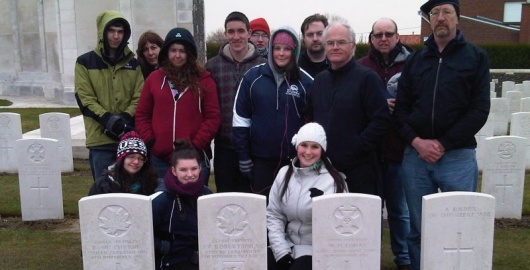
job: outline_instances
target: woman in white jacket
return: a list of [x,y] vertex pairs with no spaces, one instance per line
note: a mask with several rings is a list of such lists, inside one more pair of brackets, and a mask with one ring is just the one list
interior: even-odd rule
[[297,156],[290,165],[284,166],[277,175],[270,192],[267,210],[267,224],[269,241],[272,254],[269,259],[269,269],[287,270],[305,269],[311,269],[312,257],[312,198],[320,195],[347,192],[347,187],[343,177],[331,164],[325,152],[327,146],[325,130],[318,123],[308,123],[302,127],[292,140],[297,152]]

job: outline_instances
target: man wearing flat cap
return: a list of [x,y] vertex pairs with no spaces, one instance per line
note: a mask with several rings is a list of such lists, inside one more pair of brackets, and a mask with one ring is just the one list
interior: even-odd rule
[[488,55],[481,49],[465,41],[462,34],[457,28],[460,12],[458,0],[430,0],[420,7],[421,11],[429,17],[432,33],[425,43],[425,47],[409,56],[398,83],[395,114],[398,121],[400,134],[408,144],[405,150],[402,165],[405,192],[410,213],[411,232],[407,240],[413,269],[420,270],[422,197],[433,193],[453,191],[477,191],[478,169],[475,149],[477,144],[474,136],[486,122],[490,107],[489,83],[490,79]]

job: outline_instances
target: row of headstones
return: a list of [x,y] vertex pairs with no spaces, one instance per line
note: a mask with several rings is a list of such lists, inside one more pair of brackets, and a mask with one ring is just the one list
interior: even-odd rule
[[[23,220],[55,219],[63,217],[62,184],[57,141],[52,139],[22,139],[17,141],[16,149],[17,161],[19,165],[19,182],[22,216]],[[480,156],[484,157],[481,163],[483,167],[481,192],[492,195],[497,199],[496,208],[497,218],[512,218],[521,219],[524,193],[525,163],[528,139],[514,136],[497,136],[486,138],[482,141]]]
[[[470,192],[450,192],[424,196],[423,201],[422,240],[421,261],[422,269],[492,269],[495,204],[495,199],[492,195]],[[150,197],[130,194],[106,194],[82,198],[79,202],[79,208],[84,269],[154,269],[154,245],[151,201],[156,194]],[[198,199],[199,261],[200,269],[252,269],[256,270],[267,269],[266,200],[264,196],[241,193],[224,193],[203,196]],[[325,195],[313,199],[312,221],[313,251],[312,263],[314,269],[380,269],[381,243],[381,199],[376,196],[350,193]]]
[[[39,115],[40,131],[41,138],[48,138],[57,140],[58,144],[58,150],[54,151],[54,155],[58,155],[57,164],[54,165],[59,167],[61,172],[73,172],[73,159],[70,120],[70,115],[63,113],[45,113]],[[18,163],[17,152],[26,150],[17,146],[17,141],[22,139],[22,127],[20,114],[14,113],[0,113],[0,172],[16,173],[22,165]]]
[[[521,83],[522,84],[517,84],[513,81],[503,81],[501,84],[501,97],[508,97],[507,93],[511,91],[519,92],[521,93],[521,97],[530,97],[530,80],[526,80]],[[490,82],[490,91],[495,92],[496,87],[496,83],[492,79],[492,82]]]

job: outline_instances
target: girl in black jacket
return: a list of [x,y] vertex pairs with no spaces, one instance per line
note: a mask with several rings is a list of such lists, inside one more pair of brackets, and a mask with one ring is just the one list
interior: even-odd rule
[[199,196],[212,193],[204,184],[204,179],[200,179],[201,164],[201,156],[199,152],[189,141],[177,140],[174,144],[174,149],[171,159],[171,167],[167,172],[164,178],[164,185],[159,193],[155,194],[152,202],[153,208],[153,224],[155,240],[155,253],[156,269],[198,270],[198,235],[197,212],[197,200]]
[[147,147],[134,130],[125,134],[122,138],[118,146],[116,163],[109,167],[94,183],[89,192],[89,196],[93,195],[111,193],[131,193],[143,195],[150,195],[154,193],[157,186],[157,180],[156,173],[147,160]]

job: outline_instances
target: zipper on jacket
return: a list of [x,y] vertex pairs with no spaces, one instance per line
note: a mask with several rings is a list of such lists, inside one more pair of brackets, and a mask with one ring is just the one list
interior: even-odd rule
[[[178,100],[186,93],[189,88],[190,87],[186,87],[182,92],[178,92],[178,96],[175,100],[175,97],[173,97],[174,102],[173,119],[173,128],[172,133],[173,143],[176,139],[176,115],[178,103]],[[170,89],[171,91],[171,86]]]
[[431,134],[434,138],[435,133],[434,132],[434,121],[435,105],[436,95],[439,77],[440,68],[442,63],[442,56],[441,58],[440,56],[436,74],[435,83],[433,91],[432,109],[431,116]]

